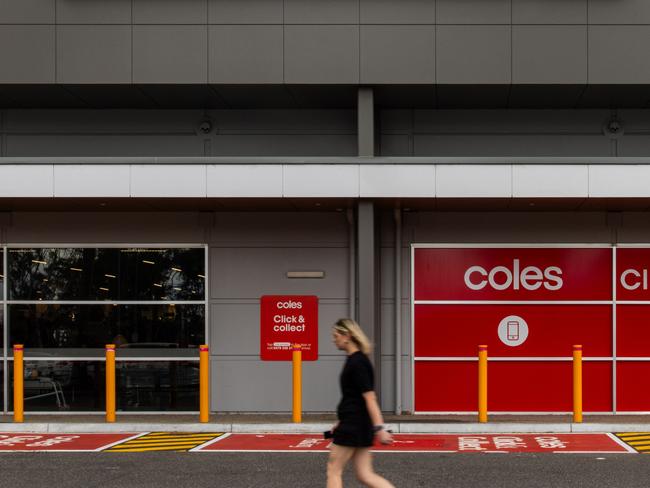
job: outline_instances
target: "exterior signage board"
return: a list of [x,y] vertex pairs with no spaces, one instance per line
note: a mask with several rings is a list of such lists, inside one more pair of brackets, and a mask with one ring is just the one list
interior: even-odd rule
[[572,246],[451,247],[415,245],[413,251],[413,297],[414,408],[416,412],[467,412],[477,410],[476,378],[477,345],[487,343],[490,360],[490,380],[489,407],[491,411],[518,412],[565,412],[571,410],[571,354],[573,344],[582,344],[584,353],[584,408],[586,412],[650,412],[650,394],[634,385],[636,378],[650,374],[650,307],[650,247]]
[[318,359],[318,296],[276,295],[267,295],[260,298],[261,333],[260,356],[262,360],[275,361],[292,361],[292,348],[294,344],[300,344],[302,352],[302,361],[314,361]]

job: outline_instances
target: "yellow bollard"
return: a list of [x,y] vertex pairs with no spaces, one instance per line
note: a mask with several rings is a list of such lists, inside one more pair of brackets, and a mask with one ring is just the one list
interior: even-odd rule
[[199,419],[201,423],[205,423],[209,422],[209,349],[208,345],[202,345],[199,347],[200,355],[200,417]]
[[108,344],[105,349],[106,353],[106,422],[115,422],[116,418],[116,396],[115,373],[115,344]]
[[17,344],[13,346],[14,356],[14,388],[13,392],[14,396],[14,422],[21,423],[24,421],[24,367],[23,360],[24,348],[22,344]]
[[488,367],[487,345],[479,345],[478,360],[478,421],[485,424],[488,420],[488,413],[487,403],[488,395],[487,391]]
[[582,345],[574,345],[573,348],[573,423],[582,423],[583,419],[582,402]]
[[293,380],[293,414],[292,419],[294,423],[302,423],[302,371],[302,357],[301,346],[298,344],[294,344],[292,350]]

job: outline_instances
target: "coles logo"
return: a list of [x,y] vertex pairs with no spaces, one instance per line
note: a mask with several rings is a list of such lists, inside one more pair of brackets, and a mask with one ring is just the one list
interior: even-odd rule
[[521,269],[520,263],[520,259],[514,259],[511,266],[497,266],[489,270],[477,265],[469,267],[465,272],[464,277],[465,285],[472,290],[481,290],[487,286],[499,291],[509,289],[518,290],[523,289],[533,291],[543,287],[548,290],[553,291],[558,290],[563,287],[562,269],[556,266],[549,266],[544,269],[534,266],[528,266]]

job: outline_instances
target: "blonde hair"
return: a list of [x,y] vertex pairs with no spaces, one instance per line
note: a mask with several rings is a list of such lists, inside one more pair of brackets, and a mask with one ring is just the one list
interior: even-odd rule
[[349,335],[351,339],[359,348],[364,354],[369,355],[371,352],[372,348],[369,340],[357,322],[351,319],[346,318],[342,318],[335,323],[334,328],[337,332]]

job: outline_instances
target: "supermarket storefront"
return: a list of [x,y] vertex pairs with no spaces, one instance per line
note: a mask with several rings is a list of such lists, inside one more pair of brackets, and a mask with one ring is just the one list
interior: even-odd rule
[[206,342],[206,246],[114,245],[55,246],[0,247],[0,305],[0,326],[3,344],[3,411],[12,411],[13,372],[12,344],[25,344],[25,408],[26,412],[47,411],[99,412],[105,409],[104,345],[113,342],[117,347],[117,403],[120,411],[196,411],[198,407],[198,346]]
[[571,345],[582,344],[584,352],[584,412],[650,412],[650,389],[644,386],[642,379],[650,376],[650,294],[648,276],[650,265],[650,247],[639,245],[618,247],[594,245],[520,245],[466,246],[417,244],[412,247],[412,296],[414,408],[416,412],[469,412],[477,409],[476,364],[477,345],[487,343],[489,350],[489,411],[495,412],[571,412]]

